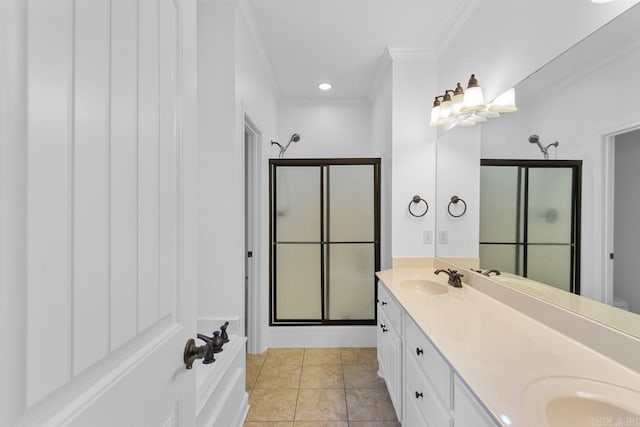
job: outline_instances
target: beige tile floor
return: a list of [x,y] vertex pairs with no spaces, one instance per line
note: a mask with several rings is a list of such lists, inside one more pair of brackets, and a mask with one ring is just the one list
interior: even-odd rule
[[247,355],[246,387],[249,394],[250,409],[244,427],[400,427],[383,381],[377,375],[376,348],[323,348],[318,349],[270,349],[261,355]]

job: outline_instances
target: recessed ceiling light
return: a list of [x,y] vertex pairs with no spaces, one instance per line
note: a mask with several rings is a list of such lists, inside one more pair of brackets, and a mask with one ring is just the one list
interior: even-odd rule
[[327,82],[323,82],[318,84],[318,88],[323,91],[327,91],[331,89],[332,89],[332,84]]
[[591,2],[599,4],[597,3],[608,3],[616,0],[591,0]]

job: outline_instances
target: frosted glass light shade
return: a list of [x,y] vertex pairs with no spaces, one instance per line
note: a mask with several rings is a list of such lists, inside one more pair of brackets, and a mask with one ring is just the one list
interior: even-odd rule
[[463,104],[464,95],[464,91],[459,82],[458,82],[453,92],[452,102],[451,115],[455,117],[460,115]]
[[518,110],[516,106],[515,99],[515,89],[511,88],[503,93],[493,100],[489,109],[490,111],[494,112],[503,113],[514,112]]
[[440,119],[441,119],[446,121],[449,117],[451,113],[452,107],[452,101],[450,100],[446,100],[441,103],[440,108],[439,115]]
[[481,88],[478,86],[476,87],[468,88],[464,95],[463,101],[462,112],[470,112],[477,111],[481,110],[485,108],[484,99],[483,93]]
[[458,95],[454,95],[453,99],[452,100],[451,115],[456,116],[460,114],[463,104],[463,102],[464,94],[460,94]]
[[431,115],[430,126],[438,126],[442,123],[439,123],[440,119],[440,106],[434,106],[431,111]]

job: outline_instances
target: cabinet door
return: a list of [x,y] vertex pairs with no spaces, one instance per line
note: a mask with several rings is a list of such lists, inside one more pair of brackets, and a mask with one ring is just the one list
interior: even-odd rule
[[456,374],[454,380],[454,409],[455,427],[494,427],[499,425],[480,404],[472,393],[460,379]]
[[384,357],[385,355],[385,335],[386,335],[383,331],[383,329],[388,322],[381,308],[378,305],[377,312],[377,347],[378,370],[379,375],[383,377],[385,376],[385,366],[386,362]]
[[405,401],[404,414],[404,425],[410,427],[427,426],[429,425],[424,419],[419,410],[415,401],[410,399],[410,397],[406,397]]
[[378,306],[378,318],[377,331],[378,351],[379,373],[383,376],[397,416],[400,420],[402,413],[401,406],[402,372],[401,348],[402,350],[401,338],[390,325],[387,317],[382,309]]
[[392,328],[385,328],[387,332],[383,332],[384,336],[385,379],[390,397],[394,405],[398,419],[402,419],[401,401],[402,391],[402,363],[401,354],[402,346],[400,337],[395,332]]

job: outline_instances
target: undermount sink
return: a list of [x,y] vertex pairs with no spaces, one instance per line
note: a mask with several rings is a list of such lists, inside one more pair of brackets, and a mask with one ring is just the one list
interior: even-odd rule
[[428,280],[406,280],[400,283],[400,287],[401,287],[407,290],[415,292],[422,295],[437,295],[447,293],[449,290],[447,286],[440,283]]
[[613,419],[622,421],[621,426],[626,426],[625,420],[640,420],[640,392],[613,384],[586,378],[574,377],[548,377],[535,381],[528,386],[523,394],[523,405],[530,413],[528,417],[536,426],[563,427],[568,426],[577,427],[599,425],[597,420],[606,420]]

